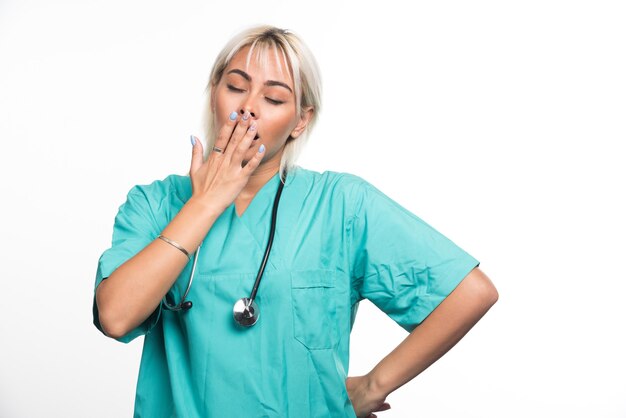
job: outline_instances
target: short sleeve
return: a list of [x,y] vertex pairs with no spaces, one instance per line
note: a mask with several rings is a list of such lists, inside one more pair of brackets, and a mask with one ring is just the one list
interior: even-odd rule
[[[158,236],[160,232],[156,224],[155,218],[151,210],[146,192],[141,186],[136,186],[128,193],[126,202],[120,206],[114,222],[112,244],[99,258],[95,281],[93,307],[93,323],[104,334],[99,319],[99,315],[95,295],[95,291],[100,283],[107,278],[121,265],[139,252]],[[117,340],[126,343],[139,336],[147,333],[155,326],[159,319],[161,311],[161,304],[140,326]]]
[[359,300],[368,299],[408,332],[413,330],[450,294],[472,269],[479,265],[478,261],[436,230],[368,183],[363,180],[353,188],[354,216],[347,222],[350,247],[352,288]]

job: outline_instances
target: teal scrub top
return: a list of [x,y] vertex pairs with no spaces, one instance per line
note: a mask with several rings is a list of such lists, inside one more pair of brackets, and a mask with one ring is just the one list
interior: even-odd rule
[[[350,334],[360,300],[368,299],[409,333],[423,321],[479,262],[473,257],[357,175],[332,172],[320,173],[296,167],[287,177],[279,206],[274,244],[255,300],[261,312],[257,324],[249,328],[239,328],[233,320],[233,305],[238,299],[249,296],[263,256],[270,231],[271,209],[280,179],[277,173],[259,191],[240,218],[232,203],[215,222],[202,244],[193,285],[187,298],[194,306],[187,312],[173,312],[159,306],[145,322],[118,341],[126,343],[145,334],[135,401],[134,417],[282,417],[356,417],[344,383],[348,375]],[[119,266],[155,239],[193,194],[188,176],[172,175],[151,184],[132,188],[115,218],[112,246],[99,257],[95,288]],[[188,263],[169,292],[177,304],[187,287],[192,261]],[[94,297],[94,323],[101,331]]]

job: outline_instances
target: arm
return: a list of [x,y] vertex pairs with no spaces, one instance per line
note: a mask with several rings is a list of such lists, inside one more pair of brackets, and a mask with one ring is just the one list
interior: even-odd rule
[[368,373],[370,389],[376,396],[384,398],[389,394],[414,378],[436,361],[458,342],[481,318],[495,303],[498,299],[498,292],[488,277],[478,268],[474,268],[463,280],[451,294],[447,296],[439,306],[400,344]]
[[372,418],[378,416],[371,413],[390,409],[390,405],[384,400],[389,394],[414,378],[437,360],[458,342],[480,319],[498,299],[497,291],[487,276],[479,268],[474,268],[461,282],[419,326],[415,328],[405,340],[380,362],[366,376],[348,377],[346,386],[358,417]]
[[[234,112],[221,129],[216,140],[216,146],[226,150],[222,153],[211,152],[207,160],[203,161],[203,149],[200,141],[192,141],[192,159],[190,171],[193,192],[192,196],[161,234],[178,243],[190,253],[196,250],[219,216],[235,199],[247,183],[251,175],[259,165],[264,153],[260,150],[242,167],[245,152],[251,147],[256,130],[248,130],[250,119],[240,119]],[[160,239],[155,239],[113,271],[96,289],[96,302],[99,322],[106,335],[118,339],[128,333],[143,322],[154,312],[189,260],[182,252]]]
[[[100,324],[107,335],[113,338],[120,338],[147,319],[156,308],[189,260],[183,253],[160,239],[156,239],[119,267],[96,288],[96,302],[98,306]],[[163,235],[177,242],[190,252],[194,251],[208,232],[220,213],[218,209],[214,210],[192,197],[163,231]]]

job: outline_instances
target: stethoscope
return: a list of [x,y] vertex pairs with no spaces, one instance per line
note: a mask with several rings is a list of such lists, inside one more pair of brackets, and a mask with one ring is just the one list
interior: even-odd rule
[[[249,298],[241,298],[234,304],[233,313],[234,319],[237,324],[245,327],[249,327],[255,324],[258,320],[260,312],[255,300],[260,282],[262,276],[269,256],[273,241],[275,230],[278,205],[284,185],[281,180],[275,196],[272,212],[271,227],[267,245],[264,256]],[[193,305],[192,301],[187,301],[186,299],[191,287],[195,273],[196,266],[202,243],[195,252],[193,263],[187,288],[180,303],[173,305],[168,302],[167,296],[162,300],[165,308],[172,311],[188,311]]]

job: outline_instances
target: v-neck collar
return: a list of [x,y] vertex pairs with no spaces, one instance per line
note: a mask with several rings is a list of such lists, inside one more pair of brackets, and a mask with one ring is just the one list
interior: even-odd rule
[[[228,209],[231,221],[238,225],[248,233],[249,237],[253,239],[258,249],[260,255],[265,251],[271,227],[271,219],[273,206],[281,176],[277,173],[269,179],[255,195],[241,216],[237,215],[235,203],[232,202]],[[272,269],[277,269],[277,262],[280,258],[272,248],[272,255],[268,261]],[[284,197],[284,189],[283,194],[281,201]],[[283,264],[279,261],[278,264]]]
[[[274,199],[281,179],[278,172],[268,180],[255,195],[241,217],[237,216],[234,201],[226,208],[217,221],[217,231],[222,231],[224,227],[228,229],[234,227],[242,232],[244,231],[254,240],[260,258],[266,247],[271,225],[271,217]],[[305,190],[298,187],[291,191],[289,186],[297,179],[300,167],[296,166],[293,170],[288,173],[278,210],[276,233],[271,255],[268,261],[268,268],[273,271],[279,266],[285,266],[281,254],[290,238],[293,232],[293,225],[297,222],[300,205],[304,198]],[[179,197],[181,206],[185,204],[192,195],[191,179],[187,176],[178,176],[179,181],[174,186],[175,194]]]
[[260,188],[249,203],[244,212],[240,215],[237,214],[236,206],[234,200],[231,204],[232,210],[234,215],[239,221],[243,221],[249,217],[255,217],[254,214],[259,204],[262,209],[266,208],[269,201],[270,209],[273,204],[274,198],[278,187],[278,183],[280,180],[279,172],[277,172]]

